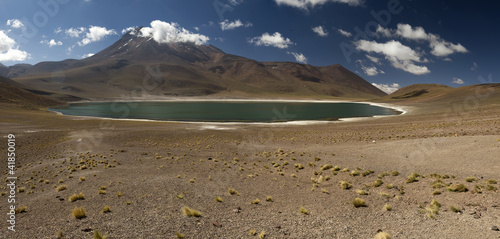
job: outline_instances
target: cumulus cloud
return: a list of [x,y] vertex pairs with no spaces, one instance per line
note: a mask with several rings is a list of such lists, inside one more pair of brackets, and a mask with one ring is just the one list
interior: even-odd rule
[[324,26],[316,26],[318,27],[314,27],[313,26],[312,31],[318,34],[319,36],[324,37],[328,36],[328,32],[322,27]]
[[18,19],[9,19],[11,20],[7,20],[7,26],[9,26],[13,28],[20,28],[24,26],[24,24]]
[[364,1],[365,0],[273,0],[279,5],[284,5],[297,8],[302,9],[307,11],[308,9],[313,8],[316,6],[320,6],[328,2],[342,3],[347,4],[351,6],[359,6],[363,5]]
[[85,38],[81,40],[78,44],[80,46],[84,46],[93,42],[96,42],[101,40],[104,38],[109,35],[115,35],[117,34],[115,30],[113,29],[109,29],[109,30],[104,27],[96,26],[90,26],[87,33],[86,32]]
[[220,26],[223,31],[226,30],[231,30],[240,27],[248,27],[252,26],[252,23],[246,22],[248,23],[243,23],[238,19],[232,22],[231,22],[227,19],[226,19],[218,24],[220,25]]
[[48,45],[50,47],[56,46],[60,46],[64,44],[60,41],[57,41],[53,39],[49,40],[51,41],[47,40],[42,40],[40,43]]
[[71,28],[65,30],[66,35],[67,35],[74,38],[79,38],[80,36],[80,34],[84,33],[86,30],[86,28],[84,27],[75,28],[71,27]]
[[409,47],[404,45],[398,41],[393,40],[385,43],[379,43],[375,41],[360,40],[355,43],[357,50],[361,50],[369,53],[371,52],[378,53],[384,55],[387,60],[391,63],[393,67],[397,68],[416,75],[420,75],[430,73],[430,70],[425,66],[420,66],[415,64],[415,62],[426,62],[426,59],[421,59],[421,55]]
[[61,27],[57,27],[59,28],[54,29],[54,34],[56,34],[56,35],[62,32],[63,30],[62,31]]
[[388,94],[390,94],[396,91],[400,88],[400,85],[398,83],[386,84],[381,84],[373,83],[371,84],[384,92]]
[[454,77],[452,82],[451,83],[455,84],[459,84],[460,85],[464,84],[464,81],[462,79]]
[[150,23],[151,27],[143,27],[140,32],[138,36],[145,37],[150,37],[159,43],[185,42],[191,42],[197,45],[205,44],[211,39],[204,35],[193,33],[181,27],[175,22],[169,23],[158,20],[155,20]]
[[380,58],[374,57],[375,56],[366,55],[367,58],[374,63],[379,64],[381,64],[381,62]]
[[294,56],[296,61],[300,63],[307,64],[307,58],[301,53],[292,52],[288,52],[288,53],[293,55]]
[[468,51],[464,46],[459,43],[455,44],[445,40],[438,35],[431,33],[427,33],[423,27],[412,27],[411,25],[399,23],[397,25],[397,29],[388,29],[383,27],[379,25],[377,29],[375,34],[380,37],[399,37],[410,40],[419,41],[427,41],[431,49],[431,54],[438,57],[446,57],[451,54],[458,53],[467,53]]
[[377,67],[373,66],[366,66],[364,65],[362,60],[357,60],[356,62],[360,64],[363,71],[367,76],[374,76],[380,74],[384,74],[385,72],[381,70],[378,70]]
[[349,32],[341,29],[338,29],[338,32],[342,35],[346,37],[351,37],[352,35],[353,34]]
[[0,30],[0,62],[5,61],[23,61],[29,58],[29,54],[25,51],[19,50],[15,41],[11,38],[2,30]]
[[279,32],[275,32],[273,35],[269,35],[267,32],[261,35],[262,36],[252,38],[249,42],[255,44],[256,46],[260,46],[262,45],[267,46],[271,46],[283,49],[283,48],[287,48],[294,43],[288,38],[283,37]]

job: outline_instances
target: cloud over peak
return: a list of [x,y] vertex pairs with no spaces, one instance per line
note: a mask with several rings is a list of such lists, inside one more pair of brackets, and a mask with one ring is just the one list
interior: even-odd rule
[[243,23],[238,19],[232,22],[231,22],[227,19],[219,23],[220,26],[223,31],[228,30],[237,29],[235,28],[242,27],[251,27],[252,25],[252,23],[246,22],[248,23]]
[[249,42],[254,44],[257,46],[262,46],[260,45],[269,46],[280,48],[282,49],[287,48],[294,43],[288,38],[283,37],[279,32],[275,32],[273,35],[269,35],[267,32],[258,37],[255,37],[249,40]]
[[373,83],[371,84],[384,92],[388,94],[390,94],[396,91],[400,88],[400,85],[398,83],[386,84],[381,84]]
[[288,52],[286,53],[292,54],[295,58],[296,61],[300,63],[307,64],[307,57],[306,57],[301,53],[292,52]]
[[206,36],[201,34],[193,33],[181,27],[175,22],[169,23],[158,20],[155,20],[150,23],[151,27],[144,27],[139,31],[139,36],[144,37],[150,37],[159,43],[187,42],[191,42],[197,45],[205,44],[211,39]]

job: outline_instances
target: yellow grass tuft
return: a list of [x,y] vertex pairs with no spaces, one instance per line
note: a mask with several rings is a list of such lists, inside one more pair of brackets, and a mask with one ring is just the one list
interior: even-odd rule
[[72,215],[77,219],[81,219],[86,217],[86,213],[83,207],[75,207],[72,211]]
[[309,214],[309,211],[302,206],[301,206],[299,210],[300,213],[308,215],[306,214]]
[[468,191],[467,187],[463,184],[456,184],[454,185],[450,185],[447,189],[448,191],[455,192],[466,192]]
[[340,184],[341,189],[342,189],[346,190],[351,188],[352,186],[349,182],[345,181],[341,181],[339,182]]
[[193,217],[193,216],[196,217],[201,217],[201,215],[202,215],[200,211],[193,209],[190,208],[186,206],[185,205],[182,209],[182,211],[186,216]]
[[467,182],[471,182],[478,181],[478,179],[474,177],[468,177],[464,180]]
[[67,188],[67,186],[65,185],[61,185],[57,187],[56,190],[57,191],[59,192],[60,191],[66,190]]
[[450,210],[453,212],[458,213],[462,212],[461,208],[453,206],[450,206]]
[[256,199],[250,203],[255,204],[259,204],[260,202],[260,200],[258,199]]
[[222,198],[217,196],[215,199],[217,202],[223,202],[223,199]]
[[388,204],[385,204],[383,208],[385,211],[391,211],[392,210],[392,206]]
[[263,231],[257,236],[261,239],[265,238],[266,233],[267,232]]
[[358,189],[354,191],[359,195],[368,195],[371,193],[369,192],[364,190]]
[[94,235],[93,233],[94,239],[107,239],[107,236],[101,234],[98,230],[94,230]]
[[355,208],[363,207],[367,207],[365,200],[364,200],[360,198],[356,198],[354,199],[353,200],[353,204]]
[[25,212],[27,208],[27,206],[23,206],[19,207],[16,207],[15,209],[15,213],[18,214]]
[[69,197],[69,201],[72,202],[79,200],[83,200],[84,198],[84,194],[82,193],[78,193],[80,194],[74,194]]
[[257,230],[253,229],[249,231],[249,235],[254,236],[258,233],[255,231]]
[[388,233],[381,231],[382,232],[378,232],[375,236],[375,239],[391,239],[391,237]]
[[107,205],[103,208],[102,213],[106,213],[111,212],[110,208],[111,207]]
[[231,188],[228,188],[228,193],[231,195],[239,195],[237,196],[241,195],[235,190]]
[[273,200],[271,196],[267,196],[266,199],[266,201],[271,202],[273,202]]

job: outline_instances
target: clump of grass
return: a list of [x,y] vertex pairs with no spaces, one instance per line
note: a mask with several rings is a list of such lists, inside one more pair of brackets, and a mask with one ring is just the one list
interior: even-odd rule
[[106,194],[106,191],[104,190],[99,189],[98,192],[98,194]]
[[321,192],[327,194],[329,194],[328,190],[324,189],[321,189]]
[[85,181],[87,179],[84,177],[80,177],[79,180],[81,182]]
[[340,185],[341,189],[342,189],[346,190],[351,188],[352,186],[349,182],[345,181],[340,181]]
[[111,212],[110,208],[111,207],[107,205],[103,208],[102,213],[106,213]]
[[273,202],[273,200],[271,196],[267,196],[265,200],[269,202]]
[[458,213],[462,212],[461,208],[453,206],[450,206],[450,210],[453,212]]
[[471,182],[478,181],[478,179],[474,177],[468,177],[464,180],[467,182]]
[[117,193],[118,198],[119,197],[123,196],[122,195],[122,194],[119,190]]
[[66,190],[67,188],[67,186],[65,185],[61,185],[57,187],[56,190],[57,191],[59,192],[60,191]]
[[432,188],[436,189],[440,188],[445,187],[445,183],[444,185],[441,179],[437,179],[439,180],[433,182],[431,185]]
[[388,233],[382,231],[378,232],[375,236],[375,239],[391,239],[391,237]]
[[235,190],[231,188],[228,188],[228,193],[231,195],[239,195],[237,196],[241,195]]
[[78,193],[80,194],[74,194],[69,197],[69,201],[72,202],[79,200],[84,200],[84,194],[82,193]]
[[358,171],[354,170],[352,170],[350,174],[352,176],[359,176],[360,174]]
[[218,196],[214,199],[218,202],[223,202],[223,199],[220,197]]
[[354,201],[352,202],[355,208],[364,207],[366,207],[367,206],[365,200],[364,200],[360,198],[356,198],[352,200]]
[[25,212],[27,208],[27,206],[23,206],[19,207],[16,207],[15,209],[15,213],[18,214]]
[[339,171],[341,172],[348,172],[349,170],[349,168],[344,168]]
[[103,186],[99,187],[99,190],[106,190],[107,187],[106,186]]
[[302,164],[299,163],[294,165],[296,169],[300,170],[305,168],[304,167]]
[[182,194],[179,194],[175,196],[179,199],[183,199],[184,198]]
[[436,191],[433,191],[432,195],[439,195],[443,193],[439,190],[434,190]]
[[384,182],[380,179],[375,180],[372,184],[372,186],[377,187],[381,186],[383,183]]
[[369,192],[364,190],[358,189],[354,191],[359,195],[368,195],[371,193]]
[[182,211],[186,216],[193,217],[201,217],[202,213],[200,211],[193,209],[190,208],[186,206],[185,205],[182,209]]
[[487,186],[486,184],[486,189],[490,191],[495,191],[496,192],[498,190],[497,187],[496,187],[492,185],[488,184]]
[[392,206],[388,204],[385,204],[383,208],[385,211],[391,211],[392,210]]
[[334,171],[339,171],[341,168],[338,166],[333,167],[331,170]]
[[447,186],[447,190],[453,192],[466,192],[468,191],[467,187],[463,184],[456,184],[452,185],[451,184],[448,188]]
[[416,179],[420,176],[419,174],[414,172],[415,173],[413,173],[407,178],[406,183],[411,183],[419,181]]
[[94,230],[94,235],[93,233],[94,239],[107,239],[107,236],[101,234],[98,230]]
[[436,200],[434,198],[430,204],[430,207],[427,207],[426,210],[428,212],[427,215],[429,218],[434,219],[435,219],[435,215],[439,214],[439,210],[441,206],[441,204]]
[[380,192],[379,194],[381,197],[390,198],[390,195],[386,193]]
[[309,214],[309,211],[302,206],[301,206],[299,210],[300,213],[308,215],[306,214]]
[[389,189],[393,189],[394,187],[394,185],[393,184],[390,184],[386,185],[386,188]]
[[266,233],[267,232],[263,231],[257,236],[261,239],[265,238]]
[[489,184],[497,184],[497,180],[493,179],[490,179],[486,182]]
[[321,170],[326,170],[331,169],[334,167],[332,166],[334,165],[328,164],[323,166],[322,165]]
[[260,202],[260,200],[259,199],[255,199],[255,200],[250,203],[253,204],[259,204]]
[[390,174],[393,176],[398,176],[401,174],[397,171],[392,171]]
[[72,211],[72,215],[77,219],[82,219],[86,217],[86,213],[83,207],[75,207]]
[[185,235],[182,233],[176,233],[176,237],[180,239],[185,238]]
[[258,233],[255,231],[257,230],[253,229],[249,231],[249,235],[254,236]]

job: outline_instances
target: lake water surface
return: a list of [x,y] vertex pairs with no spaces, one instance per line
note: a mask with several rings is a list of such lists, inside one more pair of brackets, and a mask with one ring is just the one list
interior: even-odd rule
[[142,119],[172,121],[215,122],[275,122],[298,121],[329,121],[336,120],[340,118],[367,117],[386,115],[396,115],[402,112],[389,108],[381,107],[363,103],[301,102],[237,102],[215,101],[201,101],[197,102],[189,101],[162,101],[160,102],[99,102],[73,103],[65,107],[50,109],[65,115],[102,117],[124,119]]

